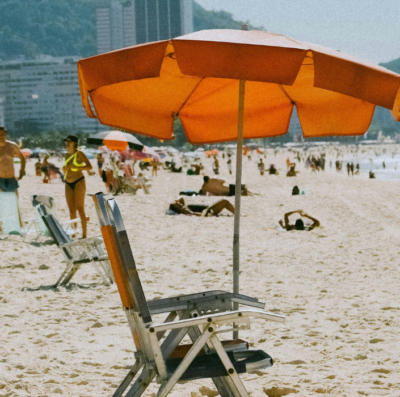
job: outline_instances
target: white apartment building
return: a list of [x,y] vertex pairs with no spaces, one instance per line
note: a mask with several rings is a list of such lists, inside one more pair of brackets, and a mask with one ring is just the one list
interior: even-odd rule
[[96,10],[97,49],[99,54],[126,47],[142,43],[168,39],[193,32],[193,9],[192,0],[132,0],[124,3],[114,0],[109,7],[101,7]]
[[55,58],[48,56],[44,56],[36,60],[0,61],[0,120],[5,127],[11,131],[27,133],[51,130],[65,130],[71,133],[80,131],[93,133],[110,128],[101,125],[97,119],[92,119],[87,116],[81,104],[76,63],[80,57],[61,57]]

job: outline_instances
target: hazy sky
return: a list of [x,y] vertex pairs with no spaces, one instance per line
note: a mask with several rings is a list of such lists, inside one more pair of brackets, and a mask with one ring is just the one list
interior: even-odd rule
[[194,0],[208,10],[224,10],[232,13],[235,19],[243,21],[248,20],[252,25],[263,26],[269,31],[289,36],[296,39],[327,46],[375,63],[386,62],[400,57],[400,0]]

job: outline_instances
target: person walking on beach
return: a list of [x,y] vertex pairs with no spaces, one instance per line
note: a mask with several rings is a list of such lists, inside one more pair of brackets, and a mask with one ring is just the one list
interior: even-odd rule
[[265,168],[265,164],[264,164],[262,159],[260,159],[260,161],[257,165],[260,172],[261,177],[263,175],[264,175]]
[[42,165],[42,171],[44,175],[43,182],[44,183],[50,183],[49,165],[48,159],[49,157],[47,154],[44,158]]
[[42,173],[42,164],[40,158],[38,158],[37,162],[35,164],[35,172],[36,176],[37,176],[41,177]]
[[215,174],[218,175],[219,173],[219,162],[216,155],[214,157],[214,161],[213,165],[214,165],[213,169]]
[[101,178],[102,176],[102,174],[104,162],[105,161],[103,156],[102,153],[98,153],[97,155],[97,159],[98,171]]
[[87,238],[87,221],[84,207],[84,203],[86,191],[85,177],[83,175],[83,171],[89,171],[92,169],[92,165],[84,153],[78,150],[78,138],[70,134],[64,141],[66,144],[67,151],[63,168],[65,185],[65,191],[66,199],[70,214],[70,218],[71,220],[76,218],[76,214],[78,211],[82,226],[82,238]]
[[[4,127],[0,127],[0,191],[5,192],[17,192],[19,186],[18,181],[22,179],[25,174],[26,161],[17,144],[13,142],[6,140],[7,136],[7,132]],[[14,160],[15,157],[19,158],[21,162],[21,166],[18,179],[15,177]]]
[[230,155],[227,162],[227,163],[229,174],[232,175],[232,161],[230,157]]

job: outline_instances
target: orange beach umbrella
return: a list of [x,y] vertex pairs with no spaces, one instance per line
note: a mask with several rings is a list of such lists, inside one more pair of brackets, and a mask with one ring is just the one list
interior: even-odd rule
[[[173,120],[179,116],[189,143],[198,144],[237,140],[236,187],[241,185],[242,143],[243,139],[272,137],[287,133],[294,106],[296,106],[304,137],[316,137],[338,135],[361,135],[368,129],[376,105],[390,109],[395,119],[400,121],[400,75],[383,68],[331,49],[295,40],[285,36],[262,31],[243,30],[208,30],[196,32],[170,40],[143,44],[78,61],[78,69],[82,103],[89,117],[97,117],[103,124],[164,140],[173,139]],[[239,292],[239,237],[240,189],[236,189],[233,263],[234,292]]]
[[110,150],[114,150],[121,151],[125,150],[129,147],[130,149],[134,149],[139,151],[143,150],[144,145],[135,137],[132,135],[120,131],[114,130],[112,131],[106,131],[100,132],[94,135],[89,136],[87,139],[88,144],[103,145]]

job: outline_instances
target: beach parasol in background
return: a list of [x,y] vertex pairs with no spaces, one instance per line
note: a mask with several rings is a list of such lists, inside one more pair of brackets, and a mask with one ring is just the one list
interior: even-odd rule
[[87,138],[87,143],[97,145],[105,145],[108,149],[122,151],[128,148],[137,150],[142,151],[144,146],[137,138],[130,134],[119,131],[113,130],[115,131],[105,131],[92,135]]
[[205,151],[204,150],[204,154],[205,154],[210,157],[211,156],[216,155],[220,152],[219,151],[218,149],[211,149],[213,150]]
[[[196,144],[237,141],[236,186],[241,186],[241,178],[243,139],[264,138],[287,134],[294,106],[296,106],[304,137],[315,137],[341,135],[363,135],[369,127],[376,105],[390,109],[395,119],[400,121],[400,75],[383,68],[331,49],[291,39],[285,36],[262,31],[247,31],[245,27],[240,30],[207,30],[196,32],[170,40],[144,44],[84,59],[78,62],[79,81],[83,105],[89,117],[97,117],[103,124],[164,140],[173,139],[173,123],[175,117],[179,117],[189,143]],[[239,243],[240,189],[236,189],[233,249],[233,262],[234,292],[239,292]]]
[[32,154],[33,153],[32,150],[31,150],[27,148],[24,148],[20,150],[22,154],[24,157],[25,158],[29,158]]
[[150,147],[146,146],[144,146],[142,151],[141,152],[137,151],[132,151],[132,156],[137,160],[144,160],[151,161],[153,160],[159,162],[161,161],[161,158],[159,154],[154,150]]

